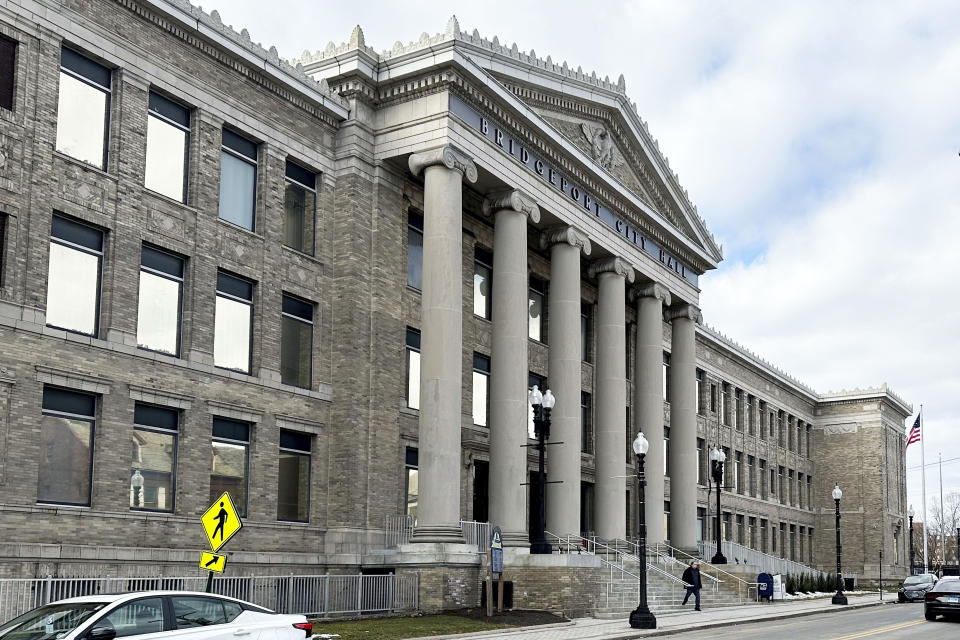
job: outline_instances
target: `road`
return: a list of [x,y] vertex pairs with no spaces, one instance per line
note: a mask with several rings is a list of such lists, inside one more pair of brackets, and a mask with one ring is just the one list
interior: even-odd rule
[[912,640],[923,637],[935,639],[960,638],[960,621],[946,621],[941,617],[935,622],[928,622],[923,618],[923,603],[885,605],[849,611],[842,611],[774,621],[769,626],[759,623],[680,633],[670,637],[685,640],[738,640],[742,638],[786,638],[794,640],[874,640]]

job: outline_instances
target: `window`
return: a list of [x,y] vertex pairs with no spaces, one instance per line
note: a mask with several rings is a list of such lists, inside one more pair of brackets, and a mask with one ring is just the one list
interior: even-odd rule
[[0,107],[4,108],[8,110],[13,110],[15,81],[17,41],[1,36],[0,37]]
[[703,414],[703,408],[704,410],[702,393],[703,383],[703,371],[697,368],[696,373],[696,408],[698,414]]
[[174,511],[178,424],[179,418],[178,411],[137,403],[135,409],[132,436],[132,461],[130,485],[130,508],[157,511]]
[[782,449],[785,445],[784,413],[782,410],[777,412],[777,430],[778,444]]
[[408,213],[407,252],[407,285],[421,291],[423,274],[422,270],[423,252],[423,229],[424,222],[423,213],[417,210],[411,209]]
[[215,315],[214,352],[214,366],[249,373],[251,368],[251,350],[253,311],[253,282],[220,271],[217,277],[217,285]]
[[813,508],[812,489],[812,478],[808,473],[806,480],[807,502],[807,509]]
[[491,319],[491,302],[492,272],[493,258],[490,252],[478,246],[474,246],[474,291],[473,311],[475,315],[487,319]]
[[473,360],[473,388],[472,407],[473,423],[482,426],[488,426],[489,399],[489,392],[490,358],[478,353],[474,353]]
[[[811,425],[807,424],[805,429],[806,433],[805,446],[806,451],[805,451],[807,459],[811,457]],[[2,258],[2,255],[0,255],[0,258]]]
[[707,470],[707,456],[705,439],[701,438],[697,438],[697,484],[700,485],[706,486],[708,477]]
[[103,231],[55,215],[52,220],[48,278],[46,322],[50,326],[88,335],[96,335],[98,331],[101,274],[103,250]]
[[735,389],[735,424],[736,430],[741,431],[743,430],[743,394],[741,389]]
[[406,387],[407,391],[406,395],[408,407],[414,409],[420,409],[420,343],[421,335],[419,331],[408,327],[406,330]]
[[592,412],[592,398],[590,393],[585,392],[581,392],[581,407],[582,429],[582,451],[586,453],[593,453],[594,449],[593,437]]
[[664,435],[663,444],[664,468],[664,475],[669,477],[671,475],[670,470],[670,427],[664,425],[663,431]]
[[592,305],[589,303],[581,303],[580,327],[581,343],[581,360],[585,362],[593,362],[590,356],[591,336],[591,317]]
[[754,408],[755,399],[753,395],[748,395],[746,405],[747,417],[748,431],[750,436],[756,435],[756,424]]
[[763,439],[768,438],[766,417],[767,413],[767,406],[765,402],[761,400],[758,400],[758,416],[760,423],[760,438]]
[[726,425],[730,424],[728,412],[729,402],[728,404],[729,396],[729,384],[724,382],[721,385],[721,389],[720,420],[722,424]]
[[754,456],[748,454],[747,459],[747,486],[746,488],[750,495],[757,497],[756,471],[756,460]]
[[184,260],[172,254],[143,245],[141,252],[141,264],[138,307],[137,342],[139,347],[178,356],[180,352],[180,335],[184,274]]
[[669,540],[670,522],[670,501],[664,501],[664,511],[663,528],[663,532],[664,540]]
[[190,109],[151,91],[149,97],[145,170],[145,188],[181,202],[186,202],[186,182],[190,129]]
[[248,465],[249,461],[250,424],[223,418],[214,418],[212,433],[212,464],[210,480],[210,502],[216,499],[225,492],[229,492],[240,516],[246,517]]
[[316,203],[316,174],[292,162],[287,159],[285,173],[284,244],[296,250],[309,255],[314,255],[314,238]]
[[760,551],[766,554],[767,550],[767,531],[768,523],[766,519],[760,519]]
[[631,346],[632,338],[635,334],[635,324],[628,322],[626,325],[626,334],[624,343],[625,347],[625,374],[627,380],[632,380],[634,363],[631,357]]
[[800,509],[805,508],[804,491],[804,487],[805,487],[803,478],[804,474],[800,472],[797,472],[797,503]]
[[58,100],[56,150],[101,169],[106,167],[111,85],[111,70],[65,47],[61,51],[60,82]]
[[115,630],[117,638],[142,634],[157,633],[164,631],[163,599],[159,597],[141,598],[120,606],[94,625],[98,627],[104,626]]
[[222,129],[222,142],[219,211],[219,217],[226,221],[252,231],[255,229],[255,204],[257,169],[257,144],[227,129]]
[[[528,389],[532,389],[535,384],[542,393],[546,387],[546,378],[534,373],[528,371]],[[533,407],[528,402],[528,438],[535,439],[536,435],[533,419]]]
[[546,287],[545,282],[537,278],[529,277],[529,313],[528,334],[529,338],[545,343],[545,335],[543,319],[545,311],[545,295]]
[[796,504],[796,495],[794,490],[795,484],[795,476],[793,470],[788,470],[788,483],[787,504],[792,505]]
[[786,471],[783,466],[779,466],[778,469],[779,473],[778,484],[778,492],[781,504],[788,504],[788,497],[786,494],[787,490],[786,481]]
[[281,381],[285,384],[308,389],[312,387],[312,348],[314,304],[283,293],[282,300],[281,371]]
[[771,463],[770,474],[770,496],[777,496],[778,490],[777,471],[775,467]]
[[737,514],[736,518],[737,532],[737,542],[742,545],[745,544],[744,517],[742,514]]
[[666,352],[663,352],[662,382],[663,396],[664,402],[670,402],[670,354]]
[[5,242],[6,237],[7,221],[8,219],[6,214],[0,212],[0,289],[3,285]]
[[743,454],[740,452],[735,452],[735,463],[733,483],[734,492],[742,494],[744,492],[743,477]]
[[416,517],[417,513],[418,499],[418,449],[407,446],[405,454],[405,486],[406,504],[405,513]]
[[226,623],[226,614],[221,600],[207,597],[175,596],[171,600],[177,629],[185,629]]
[[790,452],[796,450],[795,432],[794,423],[794,417],[791,415],[787,415],[787,448]]
[[717,388],[716,384],[710,384],[710,411],[715,413],[717,410]]
[[40,456],[38,474],[37,502],[85,506],[89,506],[92,468],[96,397],[92,395],[73,392],[46,386],[43,391]]
[[311,448],[311,437],[305,434],[280,430],[277,512],[277,519],[283,521],[309,522]]

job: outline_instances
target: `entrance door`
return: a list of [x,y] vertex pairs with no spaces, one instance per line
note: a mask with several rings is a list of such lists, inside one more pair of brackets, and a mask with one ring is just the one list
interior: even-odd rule
[[487,522],[489,517],[488,513],[489,497],[489,462],[477,460],[474,463],[473,509],[473,519],[478,522]]

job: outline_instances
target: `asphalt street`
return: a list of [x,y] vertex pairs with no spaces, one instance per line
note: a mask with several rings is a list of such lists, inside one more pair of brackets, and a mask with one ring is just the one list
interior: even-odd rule
[[786,638],[792,640],[857,640],[864,638],[883,640],[914,640],[918,638],[943,639],[960,639],[960,620],[946,621],[941,617],[935,623],[924,620],[922,603],[884,605],[849,611],[841,611],[795,618],[771,621],[770,625],[755,623],[698,631],[678,633],[669,637],[685,640],[713,640],[749,638]]

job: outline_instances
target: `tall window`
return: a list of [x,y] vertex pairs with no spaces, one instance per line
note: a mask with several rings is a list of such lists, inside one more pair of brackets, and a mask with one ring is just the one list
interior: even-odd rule
[[758,416],[760,424],[760,438],[763,439],[768,438],[766,417],[767,413],[767,407],[766,402],[759,400],[757,401],[758,407]]
[[314,239],[316,200],[316,174],[287,159],[285,174],[284,244],[296,250],[310,255],[314,255]]
[[758,472],[760,497],[765,500],[767,497],[767,486],[766,465],[766,461],[762,459],[758,459]]
[[733,488],[736,493],[743,493],[743,454],[740,452],[735,452],[735,465],[733,481]]
[[670,354],[666,352],[663,352],[662,382],[663,398],[664,402],[670,402]]
[[664,469],[664,475],[669,477],[671,475],[670,460],[670,427],[665,425],[663,429],[664,436],[663,443]]
[[4,263],[7,221],[7,215],[1,212],[0,213],[0,288],[2,288],[4,280]]
[[706,446],[705,439],[697,438],[697,485],[707,485],[708,478]]
[[137,403],[135,407],[134,422],[132,433],[132,466],[130,484],[130,508],[174,512],[178,425],[179,421],[178,411]]
[[305,434],[282,430],[280,431],[277,512],[277,519],[283,521],[305,522],[309,520],[311,450],[311,437]]
[[406,389],[407,407],[414,409],[420,409],[420,347],[421,335],[418,330],[407,327],[406,332]]
[[474,285],[473,289],[474,297],[473,307],[475,315],[486,319],[491,319],[491,301],[492,273],[493,258],[490,252],[478,246],[474,246]]
[[482,426],[488,426],[489,396],[489,392],[490,358],[478,353],[474,353],[473,360],[473,385],[472,407],[473,423]]
[[252,231],[255,229],[255,205],[257,166],[257,144],[227,129],[222,129],[222,140],[219,213],[221,219]]
[[405,514],[417,517],[418,497],[418,448],[407,447],[405,453],[405,491],[406,499]]
[[592,325],[591,327],[592,305],[589,303],[581,303],[580,327],[581,341],[581,359],[585,362],[592,362],[590,346],[591,348]]
[[743,393],[741,389],[735,389],[735,424],[736,430],[741,431],[743,430]]
[[101,169],[106,168],[111,86],[111,70],[69,49],[64,47],[61,52],[60,82],[58,100],[56,150]]
[[697,368],[696,373],[696,407],[698,415],[703,413],[703,398],[702,394],[703,380],[703,371]]
[[747,399],[746,406],[747,418],[748,432],[750,436],[756,435],[756,424],[754,408],[755,399],[753,395],[748,394]]
[[635,334],[635,324],[628,322],[626,325],[626,332],[624,344],[625,346],[625,361],[626,365],[625,370],[627,380],[633,380],[633,369],[634,363],[631,357],[631,344],[632,338]]
[[811,458],[811,425],[807,424],[805,428],[806,435],[805,442],[806,447],[805,453],[807,458]]
[[545,343],[545,335],[543,319],[545,311],[545,304],[546,286],[545,282],[537,278],[529,277],[529,313],[528,334],[529,338]]
[[721,385],[720,422],[725,425],[730,425],[728,412],[729,402],[729,384],[724,382]]
[[777,412],[777,429],[778,445],[783,448],[785,445],[784,412],[782,410]]
[[180,351],[180,335],[184,274],[184,260],[172,254],[143,245],[141,252],[141,264],[138,307],[137,342],[141,348],[162,352],[178,356]]
[[717,410],[717,388],[716,384],[710,384],[710,411],[715,413]]
[[410,208],[408,215],[407,248],[407,285],[416,289],[422,290],[423,273],[422,269],[423,253],[423,237],[424,221],[422,212]]
[[670,501],[664,501],[664,512],[663,527],[664,525],[663,534],[665,540],[669,540],[670,524],[671,516],[670,518],[671,510]]
[[747,455],[747,481],[746,491],[755,498],[757,494],[756,475],[756,458],[752,455]]
[[46,386],[43,391],[40,458],[38,467],[38,485],[37,502],[85,506],[90,506],[90,500],[96,401],[95,396]]
[[282,383],[303,388],[312,388],[312,348],[314,304],[289,295],[283,293],[282,302],[281,370]]
[[250,373],[253,311],[253,282],[222,272],[218,272],[215,315],[214,354],[214,364],[218,367],[236,370],[246,373]]
[[190,109],[151,91],[149,97],[145,175],[145,184],[146,188],[181,202],[186,201],[186,182],[190,129]]
[[585,392],[581,392],[582,439],[582,451],[588,453],[593,453],[594,449],[593,436],[592,411],[592,397],[590,393]]
[[210,480],[210,501],[216,500],[223,492],[229,492],[240,516],[245,518],[247,503],[247,485],[249,458],[250,427],[248,423],[222,418],[214,418],[212,433],[212,464]]
[[17,41],[1,36],[0,37],[0,107],[9,110],[13,110],[15,81]]
[[55,215],[52,220],[48,278],[46,322],[49,326],[89,335],[96,335],[98,331],[101,271],[103,252],[103,231]]
[[[532,389],[535,384],[542,393],[546,388],[546,378],[532,372],[528,372],[528,389]],[[536,438],[535,429],[533,419],[533,406],[528,404],[528,438]]]

